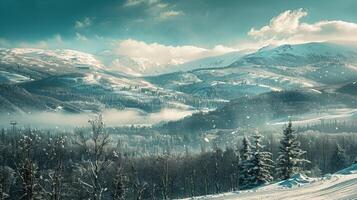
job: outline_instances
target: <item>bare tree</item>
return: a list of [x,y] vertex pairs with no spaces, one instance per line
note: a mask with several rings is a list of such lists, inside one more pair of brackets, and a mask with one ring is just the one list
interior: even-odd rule
[[[83,148],[86,148],[89,155],[89,160],[83,162],[80,167],[81,167],[82,174],[86,175],[87,179],[80,178],[79,176],[78,181],[83,188],[90,194],[90,199],[94,200],[98,200],[102,199],[104,193],[107,189],[103,184],[100,179],[102,174],[107,168],[111,161],[109,160],[105,150],[107,146],[110,142],[110,138],[108,133],[106,133],[105,128],[102,117],[102,115],[98,115],[95,119],[89,121],[90,126],[91,130],[89,141],[80,141],[79,145],[82,144]],[[86,144],[90,143],[91,145]]]

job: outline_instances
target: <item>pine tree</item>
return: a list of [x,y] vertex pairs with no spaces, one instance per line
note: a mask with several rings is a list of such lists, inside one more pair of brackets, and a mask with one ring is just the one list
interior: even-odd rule
[[263,147],[261,144],[262,135],[258,133],[256,133],[253,137],[254,145],[253,143],[252,154],[251,163],[253,167],[251,169],[251,182],[252,186],[258,186],[269,182],[273,180],[273,177],[271,176],[271,172],[273,165],[272,166],[273,162],[271,159],[272,155],[270,152],[263,151]]
[[249,188],[251,183],[250,180],[250,171],[252,167],[250,160],[251,158],[251,145],[247,137],[244,137],[242,142],[243,144],[243,146],[241,150],[240,151],[240,157],[239,168],[238,166],[239,172],[238,181],[240,189],[244,189]]
[[331,172],[335,172],[344,168],[347,167],[347,158],[345,152],[345,150],[338,144],[336,144],[336,148],[332,156],[330,165],[331,167]]
[[295,132],[292,128],[292,123],[293,122],[289,121],[288,125],[284,131],[283,132],[283,137],[280,142],[281,144],[279,154],[277,161],[277,176],[282,179],[285,180],[291,178],[292,175],[301,171],[301,164],[305,162],[310,162],[302,157],[306,152],[300,149],[300,144],[297,140],[297,138],[295,134]]

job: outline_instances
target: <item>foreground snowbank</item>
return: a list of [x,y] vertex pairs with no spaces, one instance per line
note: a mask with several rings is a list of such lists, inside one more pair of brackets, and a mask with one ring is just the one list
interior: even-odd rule
[[292,177],[291,179],[275,183],[251,190],[231,192],[215,195],[211,195],[192,198],[191,199],[203,200],[207,199],[218,200],[262,200],[260,199],[269,200],[283,200],[287,199],[292,200],[308,199],[319,200],[348,200],[357,199],[357,164],[355,164],[350,167],[340,171],[335,174],[325,176],[321,178],[311,178],[298,174]]

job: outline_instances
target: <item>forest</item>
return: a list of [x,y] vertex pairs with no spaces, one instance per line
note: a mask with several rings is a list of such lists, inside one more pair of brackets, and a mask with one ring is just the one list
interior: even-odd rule
[[[254,188],[274,181],[288,179],[296,173],[303,173],[309,176],[315,177],[335,172],[355,162],[357,157],[357,136],[352,133],[324,133],[316,131],[319,125],[314,125],[298,128],[305,131],[295,131],[291,121],[283,127],[281,132],[269,135],[262,135],[257,131],[241,136],[238,143],[232,146],[221,147],[213,142],[209,147],[203,148],[198,152],[187,146],[180,152],[169,149],[170,145],[167,141],[161,152],[134,154],[126,151],[122,141],[114,139],[113,135],[108,133],[101,116],[89,121],[88,128],[79,129],[72,133],[64,133],[34,129],[18,129],[14,126],[9,129],[2,129],[0,135],[0,199],[23,199],[27,200],[44,199],[54,200],[65,199],[90,199],[94,200],[107,199],[172,199],[188,197]],[[323,124],[325,128],[331,126]],[[311,126],[313,130],[306,130]]]

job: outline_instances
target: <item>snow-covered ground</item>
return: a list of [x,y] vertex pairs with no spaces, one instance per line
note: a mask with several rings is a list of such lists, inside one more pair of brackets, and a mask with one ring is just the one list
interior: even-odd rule
[[355,164],[350,167],[332,175],[325,176],[321,178],[309,178],[298,174],[288,181],[283,181],[264,186],[256,189],[244,191],[231,192],[215,195],[204,196],[187,199],[208,200],[357,200],[357,164]]

